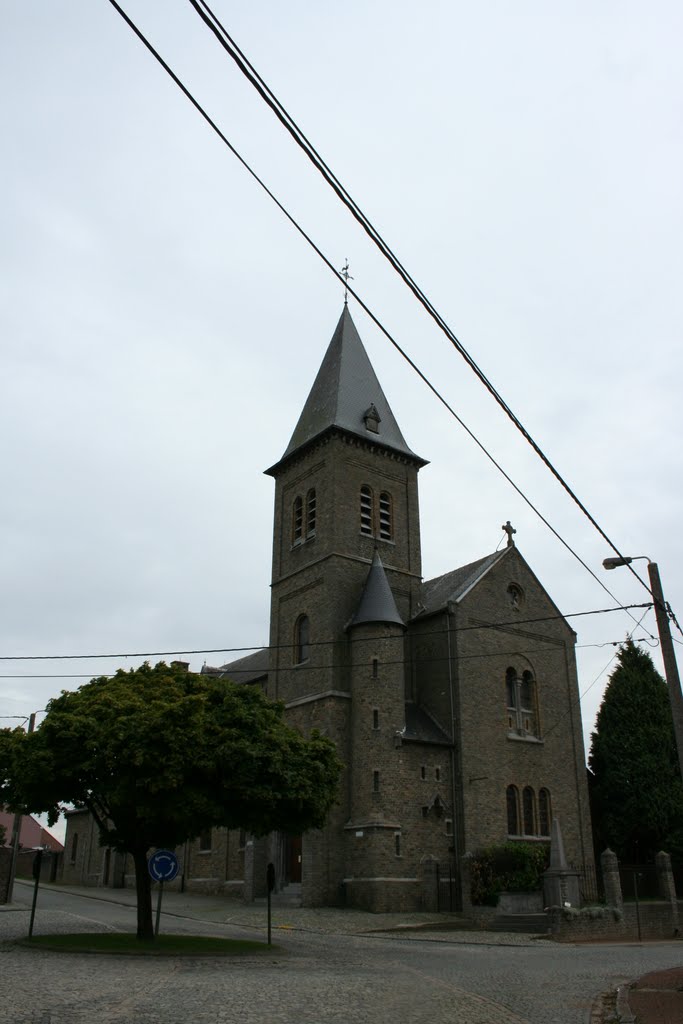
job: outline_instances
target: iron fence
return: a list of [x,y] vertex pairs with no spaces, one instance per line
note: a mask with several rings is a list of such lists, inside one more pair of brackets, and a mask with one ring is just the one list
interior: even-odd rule
[[629,864],[619,863],[619,870],[621,889],[623,898],[627,901],[648,900],[659,900],[664,899],[660,891],[658,873],[655,864]]
[[579,873],[579,889],[582,904],[586,904],[599,903],[604,901],[604,888],[601,875],[593,863],[583,863],[573,868]]
[[437,912],[455,912],[462,908],[459,882],[453,864],[436,864],[436,884]]

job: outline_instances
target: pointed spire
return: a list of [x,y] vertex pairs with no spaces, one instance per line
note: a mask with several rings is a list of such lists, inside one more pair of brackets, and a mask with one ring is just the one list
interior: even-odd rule
[[357,610],[351,620],[350,626],[372,623],[390,623],[405,626],[397,607],[378,551],[376,549],[374,557]]
[[[290,441],[281,462],[332,428],[340,429],[396,451],[423,465],[427,464],[407,446],[365,350],[347,306],[344,306],[341,316]],[[266,472],[272,473],[276,466]]]

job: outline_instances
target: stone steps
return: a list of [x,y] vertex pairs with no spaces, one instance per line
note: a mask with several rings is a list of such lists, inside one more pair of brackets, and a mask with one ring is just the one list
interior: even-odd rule
[[530,913],[528,914],[502,914],[497,916],[488,928],[493,931],[525,933],[547,935],[549,926],[547,915],[543,913]]
[[[298,883],[290,883],[279,892],[271,894],[271,906],[276,907],[300,907],[302,904],[302,886],[300,882]],[[266,899],[262,898],[256,902],[266,903]]]

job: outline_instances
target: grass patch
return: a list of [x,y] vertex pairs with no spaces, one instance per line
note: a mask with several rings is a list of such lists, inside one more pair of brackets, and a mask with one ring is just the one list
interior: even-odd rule
[[134,935],[127,933],[78,933],[74,934],[44,935],[22,940],[21,945],[62,952],[91,953],[108,953],[132,955],[211,955],[234,956],[260,954],[278,951],[278,947],[257,941],[204,936],[162,934],[152,941],[141,941]]

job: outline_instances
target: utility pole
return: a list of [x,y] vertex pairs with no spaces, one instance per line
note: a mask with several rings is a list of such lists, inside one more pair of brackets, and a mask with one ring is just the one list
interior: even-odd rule
[[[18,813],[14,817],[13,829],[12,850],[7,895],[7,902],[11,904],[13,895],[13,890],[20,844],[20,837],[22,821],[22,814]],[[35,723],[36,713],[32,713],[29,718],[29,722],[27,732],[29,734],[33,732],[35,728]]]
[[668,686],[681,777],[683,780],[683,696],[681,692],[681,684],[670,629],[666,603],[665,602],[657,563],[648,561],[648,571],[654,604],[666,681]]
[[683,697],[678,669],[669,624],[669,615],[664,597],[657,564],[644,556],[611,556],[604,559],[602,564],[605,569],[612,570],[618,567],[630,565],[634,560],[647,560],[650,588],[653,598],[665,676],[669,694],[681,778],[683,782]]

